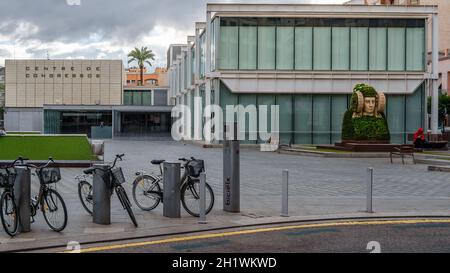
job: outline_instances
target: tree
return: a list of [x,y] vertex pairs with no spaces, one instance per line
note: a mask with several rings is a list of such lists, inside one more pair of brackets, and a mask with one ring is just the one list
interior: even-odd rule
[[140,49],[136,47],[136,48],[131,51],[127,56],[132,58],[127,62],[130,63],[136,61],[138,64],[140,71],[140,85],[144,85],[143,76],[143,72],[145,64],[146,62],[149,66],[153,66],[152,65],[150,61],[153,61],[155,57],[155,54],[150,50],[146,47],[141,47],[141,49]]
[[[442,124],[446,119],[446,117],[449,113],[450,115],[450,97],[448,94],[442,93],[441,93],[439,97],[439,123]],[[428,114],[431,114],[432,97],[428,97]]]

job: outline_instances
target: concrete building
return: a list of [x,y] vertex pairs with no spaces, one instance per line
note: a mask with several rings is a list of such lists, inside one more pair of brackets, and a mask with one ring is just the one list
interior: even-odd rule
[[[146,68],[144,68],[143,75],[144,84],[142,85],[149,86],[155,86],[168,87],[167,70],[168,69],[157,67],[153,73],[148,73]],[[126,86],[141,86],[140,80],[141,82],[140,75],[140,68],[130,68],[126,70]]]
[[[281,144],[329,144],[341,141],[341,127],[343,115],[348,108],[353,86],[358,83],[367,83],[386,94],[388,102],[386,112],[394,144],[407,142],[407,133],[414,133],[419,127],[432,128],[434,133],[438,133],[436,111],[433,116],[432,123],[428,124],[426,109],[426,94],[431,93],[437,99],[437,6],[393,6],[388,9],[379,5],[309,5],[287,4],[207,4],[206,23],[197,23],[195,29],[195,38],[182,47],[182,52],[169,69],[170,95],[176,97],[176,103],[191,107],[194,103],[194,97],[201,97],[202,105],[218,104],[224,109],[228,105],[241,105],[245,106],[280,105],[280,140]],[[426,64],[426,54],[429,50],[433,52],[433,65],[429,69]],[[433,32],[426,31],[429,24],[434,26]],[[428,40],[433,40],[433,48],[428,48]],[[187,139],[195,135],[192,127]],[[257,144],[260,140],[246,142]],[[432,105],[437,105],[435,98]]]
[[[7,131],[38,131],[47,134],[85,134],[93,138],[109,138],[121,136],[137,136],[163,132],[168,133],[170,129],[170,112],[171,108],[167,106],[167,89],[147,90],[148,98],[141,92],[124,86],[125,80],[125,71],[121,60],[6,60],[6,100],[5,127]],[[131,91],[136,91],[131,101],[127,100]]]

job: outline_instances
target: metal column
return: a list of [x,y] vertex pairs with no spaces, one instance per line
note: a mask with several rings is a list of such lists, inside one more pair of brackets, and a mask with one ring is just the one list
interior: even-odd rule
[[439,92],[438,88],[439,72],[439,68],[438,64],[439,60],[439,25],[438,16],[436,12],[432,17],[432,77],[432,90],[431,94],[432,98],[431,117],[431,126],[432,134],[435,135],[439,134]]
[[[223,210],[227,212],[238,213],[240,212],[240,142],[237,140],[224,140],[223,151]],[[234,139],[237,139],[237,123],[234,123],[234,132]],[[224,131],[229,133],[230,125],[226,125]]]
[[373,168],[368,168],[367,171],[367,211],[365,212],[369,213],[373,213]]
[[289,200],[288,197],[289,177],[289,171],[287,170],[283,170],[282,177],[282,207],[281,216],[284,217],[289,217],[288,200]]
[[163,216],[171,218],[181,218],[181,209],[180,205],[181,193],[180,189],[181,189],[180,171],[181,163],[176,163],[164,162],[163,173],[164,188],[163,191]]
[[205,173],[201,173],[200,176],[200,187],[199,191],[200,199],[200,206],[199,219],[198,223],[201,224],[207,224],[206,217],[206,175]]
[[31,170],[27,167],[16,167],[17,176],[14,185],[14,189],[15,201],[17,208],[19,211],[19,232],[26,233],[31,231],[31,211],[30,207],[31,193]]
[[93,222],[97,224],[104,225],[111,225],[111,187],[110,189],[111,178],[109,172],[106,170],[111,166],[104,164],[93,165],[95,166],[93,167],[101,169],[95,171],[93,179]]

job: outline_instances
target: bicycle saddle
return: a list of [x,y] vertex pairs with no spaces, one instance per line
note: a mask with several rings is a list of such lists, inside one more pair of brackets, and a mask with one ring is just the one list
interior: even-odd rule
[[88,169],[87,169],[83,171],[86,175],[93,174],[95,170],[95,168],[90,168]]
[[151,164],[155,165],[159,165],[165,162],[165,160],[153,160],[152,159]]

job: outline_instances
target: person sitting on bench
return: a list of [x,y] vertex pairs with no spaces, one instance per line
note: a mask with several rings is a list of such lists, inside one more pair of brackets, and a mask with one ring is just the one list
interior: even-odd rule
[[425,138],[424,132],[423,128],[419,128],[419,129],[414,135],[414,144],[416,148],[425,148],[429,146],[429,144],[427,140]]

